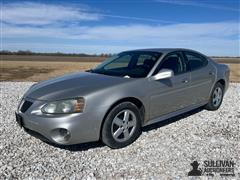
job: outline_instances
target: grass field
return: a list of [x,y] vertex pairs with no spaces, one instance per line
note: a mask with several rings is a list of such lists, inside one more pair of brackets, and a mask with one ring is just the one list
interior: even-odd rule
[[[27,56],[5,55],[1,55],[0,68],[0,81],[38,81],[45,80],[49,78],[73,72],[82,71],[93,68],[99,63],[104,60],[104,57],[76,57],[54,56]],[[215,60],[221,63],[224,63],[229,65],[231,71],[230,80],[233,82],[240,82],[240,58],[217,58]]]

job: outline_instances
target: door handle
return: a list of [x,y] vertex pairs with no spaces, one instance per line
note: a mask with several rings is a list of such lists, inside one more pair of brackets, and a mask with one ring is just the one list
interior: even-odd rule
[[182,83],[188,83],[189,82],[188,79],[184,79],[183,78]]
[[214,72],[213,71],[209,71],[209,75],[214,75]]

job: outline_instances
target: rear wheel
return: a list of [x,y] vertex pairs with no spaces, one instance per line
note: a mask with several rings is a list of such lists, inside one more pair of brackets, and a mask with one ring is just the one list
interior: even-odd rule
[[207,110],[217,110],[221,105],[223,98],[224,92],[224,88],[222,84],[218,82],[219,83],[216,83],[212,91],[210,99],[208,103],[205,107]]
[[141,118],[139,110],[133,103],[129,102],[124,102],[114,107],[107,116],[103,125],[102,132],[102,139],[103,143],[112,148],[122,148],[130,144],[136,140],[139,136],[141,133],[141,122],[140,120]]

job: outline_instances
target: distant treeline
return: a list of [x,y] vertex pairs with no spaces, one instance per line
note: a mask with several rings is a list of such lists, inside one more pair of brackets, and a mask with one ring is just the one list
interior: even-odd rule
[[[108,53],[94,54],[78,53],[64,53],[60,52],[46,53],[38,52],[34,52],[27,50],[23,51],[25,50],[14,51],[2,50],[1,52],[0,50],[0,55],[36,55],[53,56],[64,56],[81,57],[109,57],[114,55],[115,54]],[[213,58],[238,58],[240,57],[226,56],[210,56]]]
[[115,54],[109,54],[111,53],[107,54],[105,53],[99,54],[93,54],[77,53],[65,53],[59,52],[49,53],[33,52],[28,50],[24,51],[23,50],[15,51],[2,50],[1,52],[0,50],[0,55],[36,55],[53,56],[65,56],[82,57],[108,57],[113,55]]

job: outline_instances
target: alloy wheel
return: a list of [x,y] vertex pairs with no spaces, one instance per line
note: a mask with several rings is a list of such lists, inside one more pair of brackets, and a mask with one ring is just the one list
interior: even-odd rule
[[213,100],[212,98],[213,106],[217,107],[218,106],[219,106],[222,100],[222,97],[223,93],[221,88],[219,87],[218,87],[214,90],[213,95]]
[[119,142],[123,142],[129,140],[133,134],[137,125],[137,121],[136,116],[131,110],[127,109],[118,113],[114,118],[112,122],[111,129],[112,136],[115,140]]

